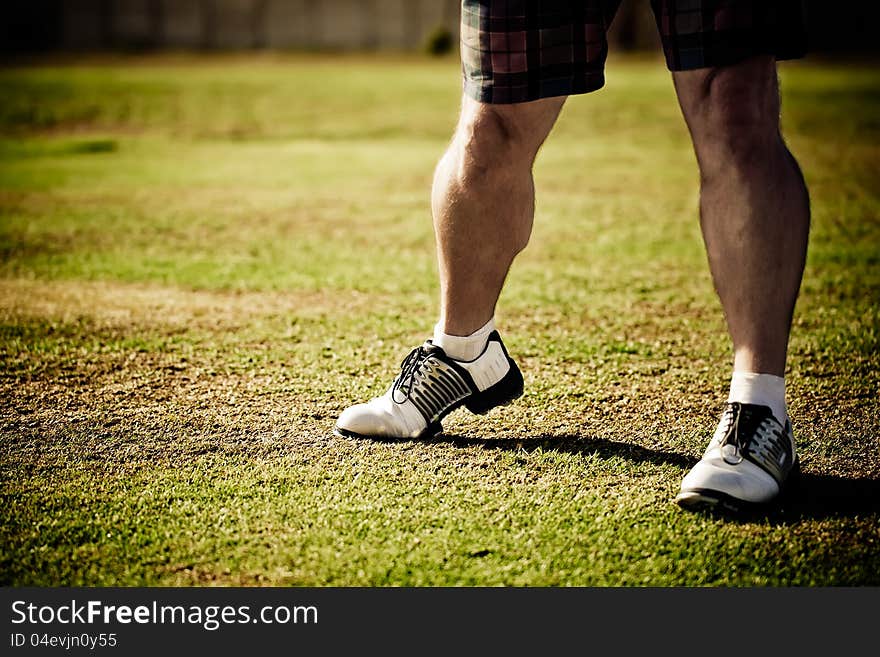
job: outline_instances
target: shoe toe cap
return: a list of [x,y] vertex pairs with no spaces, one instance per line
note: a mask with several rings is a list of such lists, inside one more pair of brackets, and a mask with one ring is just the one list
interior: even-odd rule
[[385,435],[388,428],[382,417],[378,414],[367,404],[359,404],[348,408],[340,415],[336,423],[337,428],[347,432],[368,436],[379,435]]
[[779,492],[779,487],[775,479],[757,466],[745,460],[735,465],[731,465],[719,458],[705,458],[695,465],[682,481],[681,488],[682,493],[697,491],[716,491],[743,501],[753,503],[764,503],[773,499]]
[[410,433],[394,416],[381,408],[377,408],[378,404],[374,403],[364,403],[355,405],[345,410],[339,417],[336,423],[336,428],[342,432],[366,437],[389,438],[400,438],[409,437]]

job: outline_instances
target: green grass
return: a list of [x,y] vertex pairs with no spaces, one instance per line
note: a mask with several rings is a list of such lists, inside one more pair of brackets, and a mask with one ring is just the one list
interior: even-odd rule
[[261,56],[84,58],[0,69],[0,392],[6,400],[0,408],[0,583],[7,585],[574,585],[623,586],[880,585],[880,485],[878,375],[880,368],[880,80],[871,66],[807,60],[782,64],[783,128],[812,190],[812,240],[790,348],[789,401],[805,474],[800,496],[770,515],[737,521],[682,512],[670,501],[715,426],[732,358],[705,260],[696,215],[698,172],[667,72],[656,58],[612,58],[605,90],[569,100],[535,167],[538,205],[533,241],[513,266],[496,318],[526,377],[526,394],[516,404],[479,419],[459,410],[445,421],[446,433],[432,441],[369,442],[334,437],[331,426],[344,406],[385,390],[401,357],[428,335],[437,314],[437,280],[429,206],[431,175],[457,117],[458,60],[384,56],[266,55]]

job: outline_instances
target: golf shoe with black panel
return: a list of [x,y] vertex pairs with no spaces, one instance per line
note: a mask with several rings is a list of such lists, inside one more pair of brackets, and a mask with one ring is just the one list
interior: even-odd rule
[[778,502],[795,482],[799,468],[794,438],[790,422],[781,423],[767,406],[732,402],[727,404],[718,426],[701,459],[684,478],[675,501],[681,507],[690,510],[713,510],[738,513],[763,510]]
[[386,393],[367,402],[347,408],[338,418],[334,431],[338,435],[349,437],[386,439],[421,438],[431,437],[442,432],[442,419],[461,405],[476,414],[483,414],[495,407],[506,404],[521,396],[523,389],[523,377],[517,365],[509,355],[497,331],[492,331],[480,356],[471,361],[459,361],[450,357],[430,340],[415,349],[402,361],[399,374]]

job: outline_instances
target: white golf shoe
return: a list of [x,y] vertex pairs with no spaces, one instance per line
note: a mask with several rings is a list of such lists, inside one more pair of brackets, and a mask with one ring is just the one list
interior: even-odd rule
[[463,404],[471,413],[482,414],[497,406],[507,404],[520,396],[523,391],[523,380],[521,372],[509,355],[497,331],[492,331],[482,353],[472,361],[460,361],[450,358],[444,351],[429,340],[412,351],[401,363],[401,371],[386,393],[367,402],[347,408],[338,418],[334,432],[340,436],[367,438],[423,438],[435,436],[442,431],[441,420]]
[[678,505],[689,510],[722,510],[738,512],[760,509],[777,500],[792,482],[798,471],[798,461],[792,429],[787,419],[784,427],[766,406],[733,402],[727,404],[719,424],[702,458],[683,479],[680,492],[674,500]]

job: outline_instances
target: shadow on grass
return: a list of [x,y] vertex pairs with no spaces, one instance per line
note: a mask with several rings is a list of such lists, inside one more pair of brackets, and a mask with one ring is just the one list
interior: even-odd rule
[[[880,514],[880,479],[861,477],[852,478],[835,475],[808,472],[801,474],[799,480],[783,501],[765,511],[722,516],[738,522],[769,522],[773,524],[785,524],[802,520]],[[425,442],[445,442],[457,447],[480,447],[488,450],[523,451],[529,452],[539,449],[546,451],[592,455],[602,458],[623,458],[636,463],[650,463],[656,465],[670,465],[680,468],[683,476],[698,461],[697,457],[670,451],[646,448],[638,445],[604,439],[565,435],[546,435],[517,439],[496,439],[468,437],[450,434],[442,434]],[[720,512],[712,515],[721,516]]]
[[441,434],[424,442],[446,442],[458,447],[478,446],[489,450],[520,451],[532,452],[537,449],[549,451],[597,456],[604,459],[620,457],[636,463],[648,462],[657,465],[673,465],[686,470],[691,468],[699,459],[674,452],[646,448],[635,444],[609,440],[601,438],[567,435],[544,435],[512,439],[497,439],[461,436],[452,434]]

